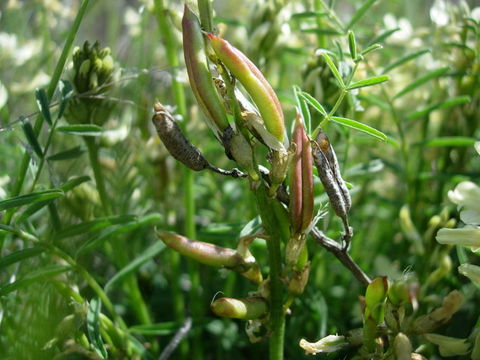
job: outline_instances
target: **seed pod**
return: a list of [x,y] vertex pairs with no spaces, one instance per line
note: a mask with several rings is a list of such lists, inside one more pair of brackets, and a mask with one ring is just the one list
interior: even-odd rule
[[[243,265],[247,265],[245,261],[242,257],[236,250],[217,246],[209,243],[191,240],[178,234],[165,232],[163,233],[157,233],[157,236],[169,247],[181,254],[197,261],[203,264],[215,267],[234,268]],[[250,257],[249,262],[253,264],[256,260],[252,257]]]
[[152,119],[158,134],[160,138],[171,155],[189,168],[195,171],[200,171],[209,167],[209,163],[203,156],[197,148],[191,144],[182,132],[170,113],[158,101],[154,106],[155,113]]
[[240,51],[225,40],[219,37],[209,33],[207,34],[213,49],[218,57],[231,72],[242,84],[250,95],[257,106],[268,130],[278,140],[283,143],[285,139],[285,129],[283,112],[279,101],[271,86],[257,67]]
[[246,177],[247,175],[237,169],[225,170],[218,168],[210,164],[196,147],[188,141],[170,113],[158,101],[154,106],[155,113],[152,119],[158,134],[160,138],[171,155],[189,168],[195,171],[200,171],[206,169],[210,170],[225,176],[231,176],[235,178],[242,177]]
[[319,148],[325,156],[329,164],[333,174],[334,178],[338,185],[341,191],[346,205],[347,211],[349,211],[351,206],[351,199],[350,194],[344,180],[343,179],[340,172],[340,169],[335,152],[326,134],[321,130],[315,139],[315,141],[319,147]]
[[184,15],[182,20],[183,46],[185,62],[191,87],[195,97],[200,107],[206,116],[209,127],[213,130],[216,137],[220,140],[223,130],[228,126],[228,122],[225,109],[213,82],[211,74],[208,65],[207,57],[205,53],[205,45],[199,20],[186,4],[184,10]]
[[293,272],[293,276],[289,283],[288,284],[288,292],[294,296],[298,296],[302,294],[308,281],[310,269],[310,263],[307,263],[305,267],[301,270],[294,270]]
[[216,300],[211,304],[210,308],[216,315],[224,317],[248,320],[257,319],[265,315],[268,310],[267,301],[262,297],[252,297],[250,298],[221,298]]
[[302,123],[300,120],[300,115],[298,112],[293,135],[293,141],[296,145],[296,149],[293,158],[292,174],[290,184],[290,192],[291,196],[290,205],[290,210],[292,229],[294,233],[299,234],[303,232],[310,224],[313,217],[313,183],[312,160],[311,147],[310,142],[306,134]]
[[320,132],[313,143],[313,158],[318,171],[319,177],[329,198],[331,204],[337,216],[341,218],[348,234],[349,232],[347,213],[351,205],[351,199],[347,188],[340,174],[337,160],[335,154],[325,133]]

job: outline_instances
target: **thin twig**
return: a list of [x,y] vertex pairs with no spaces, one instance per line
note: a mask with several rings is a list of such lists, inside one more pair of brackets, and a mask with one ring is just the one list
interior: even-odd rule
[[328,237],[322,232],[316,228],[312,228],[311,234],[316,241],[323,247],[328,251],[334,254],[337,258],[356,278],[361,283],[366,286],[372,281],[368,276],[351,257],[348,253],[347,250],[334,240]]
[[164,349],[160,355],[159,360],[165,360],[169,359],[173,352],[178,346],[184,337],[187,335],[191,328],[192,324],[192,318],[188,317],[184,322],[181,328],[177,331],[175,335],[170,342]]

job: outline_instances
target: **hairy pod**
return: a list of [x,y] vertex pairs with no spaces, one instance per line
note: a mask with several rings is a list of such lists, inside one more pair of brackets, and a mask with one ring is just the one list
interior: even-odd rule
[[243,85],[257,106],[264,121],[267,129],[276,139],[282,143],[285,141],[285,129],[283,112],[279,101],[271,86],[260,71],[241,51],[237,49],[224,39],[209,33],[207,34],[211,45],[217,56],[228,69]]
[[214,301],[211,305],[211,309],[216,315],[224,317],[248,320],[258,319],[266,314],[268,310],[268,307],[266,299],[262,297],[252,297],[248,298],[221,298]]
[[194,171],[200,171],[209,167],[209,163],[195,146],[189,142],[172,116],[158,101],[154,106],[154,110],[155,112],[152,120],[159,136],[170,154],[176,159]]
[[186,4],[182,21],[183,43],[184,57],[190,83],[193,93],[200,107],[207,118],[208,125],[213,130],[216,137],[220,140],[223,130],[228,126],[228,122],[226,112],[212,79],[205,50],[205,44],[199,20]]

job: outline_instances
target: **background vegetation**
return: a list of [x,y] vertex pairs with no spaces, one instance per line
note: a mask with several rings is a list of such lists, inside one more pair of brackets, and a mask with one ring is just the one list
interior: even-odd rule
[[[267,350],[264,342],[249,344],[242,321],[216,318],[209,310],[209,304],[219,291],[228,296],[240,297],[255,289],[248,282],[226,271],[219,271],[181,259],[156,238],[154,228],[187,234],[226,247],[235,247],[241,230],[258,224],[256,204],[246,181],[224,178],[214,173],[189,173],[166,152],[150,123],[155,98],[176,108],[191,141],[199,146],[209,161],[224,169],[233,167],[205,125],[189,87],[183,62],[180,26],[184,3],[173,1],[8,1],[0,3],[0,197],[1,203],[0,256],[0,355],[6,359],[60,359],[73,354],[87,358],[159,358],[177,333],[185,337],[171,358],[222,359],[265,359]],[[459,312],[438,332],[460,338],[468,337],[477,325],[479,289],[456,271],[458,265],[465,262],[478,263],[478,258],[434,241],[438,228],[455,225],[456,213],[445,194],[462,180],[480,181],[480,164],[472,146],[479,138],[480,72],[480,9],[471,1],[377,1],[267,0],[246,2],[230,1],[215,2],[215,25],[222,36],[246,53],[262,70],[281,100],[289,130],[295,115],[294,85],[312,95],[329,111],[340,94],[320,49],[328,50],[344,78],[352,71],[346,30],[353,30],[359,52],[374,44],[382,45],[357,65],[354,81],[387,74],[390,81],[349,93],[335,114],[354,119],[388,134],[386,143],[347,128],[330,125],[327,131],[338,155],[345,180],[350,183],[353,203],[350,219],[354,232],[350,255],[371,278],[383,275],[418,285],[419,315],[439,306],[447,293],[458,288],[466,299]],[[289,359],[306,357],[298,344],[301,337],[313,341],[330,334],[342,334],[363,324],[358,298],[366,289],[339,261],[310,238],[311,275],[304,293],[292,304],[286,327],[285,356]],[[83,46],[85,40],[111,49],[112,69],[105,78],[79,92],[71,65],[73,46]],[[337,239],[342,227],[329,212],[317,226],[330,236]],[[439,359],[437,347],[419,339],[413,341],[427,359]],[[72,128],[76,110],[88,111],[91,126]],[[253,250],[260,264],[267,264],[265,243],[254,243]],[[319,207],[328,200],[317,185],[314,203]],[[323,117],[311,107],[311,123],[316,126]],[[186,94],[185,107],[179,99],[179,92]],[[50,101],[51,126],[45,110]],[[73,94],[68,91],[69,80],[75,85]],[[194,203],[185,192],[192,191]],[[344,352],[333,356],[350,356]]]

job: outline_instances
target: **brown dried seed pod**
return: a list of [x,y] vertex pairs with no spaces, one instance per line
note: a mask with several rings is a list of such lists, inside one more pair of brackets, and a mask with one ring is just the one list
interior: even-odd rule
[[154,106],[155,113],[152,119],[158,134],[160,138],[171,155],[189,168],[195,171],[199,171],[207,169],[226,176],[231,176],[236,178],[241,177],[246,177],[247,175],[237,169],[229,170],[224,170],[211,165],[194,145],[190,143],[183,133],[171,114],[165,108],[161,103],[157,102]]
[[313,158],[318,171],[318,174],[320,179],[329,198],[331,204],[337,216],[341,218],[346,222],[347,214],[347,205],[345,201],[344,196],[339,186],[334,177],[332,170],[329,165],[329,163],[325,155],[318,147],[314,146],[313,149]]
[[339,188],[342,193],[346,206],[347,212],[351,207],[351,199],[350,194],[344,180],[343,179],[340,172],[340,168],[338,162],[335,152],[326,134],[321,130],[315,139],[315,141],[319,148],[324,155],[327,161],[332,172],[334,179],[338,185]]
[[155,112],[152,120],[160,138],[171,155],[189,168],[195,171],[200,171],[209,167],[209,163],[195,146],[189,142],[172,116],[164,107],[161,103],[157,102],[154,106],[154,110]]

